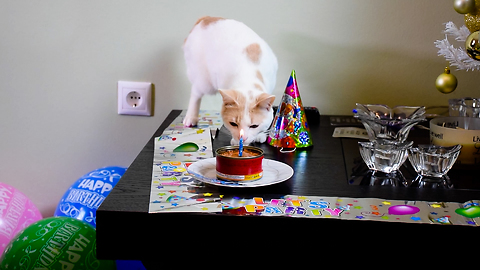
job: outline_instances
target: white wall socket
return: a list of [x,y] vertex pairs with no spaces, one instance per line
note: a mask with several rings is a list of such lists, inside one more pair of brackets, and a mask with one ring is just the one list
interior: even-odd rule
[[152,116],[152,84],[148,82],[138,82],[118,81],[118,114],[129,115],[137,115]]

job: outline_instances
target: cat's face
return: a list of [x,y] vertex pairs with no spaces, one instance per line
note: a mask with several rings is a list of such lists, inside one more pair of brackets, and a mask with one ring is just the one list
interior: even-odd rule
[[247,91],[245,92],[248,94],[243,94],[245,91],[225,90],[220,90],[223,100],[222,109],[221,111],[224,124],[231,133],[234,144],[238,144],[240,137],[240,129],[244,131],[243,140],[244,138],[244,144],[248,145],[264,132],[268,129],[273,119],[272,106],[275,96],[263,92],[259,93],[256,91]]

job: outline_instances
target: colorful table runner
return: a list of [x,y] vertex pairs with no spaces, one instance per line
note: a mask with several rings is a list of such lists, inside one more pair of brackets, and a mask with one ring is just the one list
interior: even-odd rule
[[161,136],[155,138],[151,188],[149,209],[149,213],[164,212],[222,212],[220,198],[216,195],[208,193],[202,194],[196,194],[188,191],[189,187],[196,186],[198,182],[195,181],[192,176],[187,173],[186,169],[193,162],[199,160],[213,157],[211,137],[223,124],[220,116],[220,112],[216,111],[201,110],[199,116],[199,122],[196,128],[188,128],[183,126],[183,119],[186,114],[185,109],[165,130]]
[[182,112],[162,134],[155,139],[155,143],[149,213],[184,212],[207,212],[223,214],[296,217],[307,218],[330,218],[352,220],[372,220],[390,222],[441,224],[476,226],[480,226],[480,201],[476,200],[463,203],[446,202],[405,201],[376,198],[353,198],[287,195],[276,198],[248,197],[224,197],[220,194],[208,193],[191,193],[192,188],[201,185],[187,171],[188,166],[198,160],[214,157],[210,136],[216,132],[222,125],[220,113],[215,111],[201,111],[199,117],[200,121],[198,126],[194,128],[185,128],[182,123],[186,112]]
[[222,198],[222,208],[224,214],[245,215],[276,216],[280,216],[310,218],[331,218],[349,220],[370,220],[390,222],[422,223],[476,226],[480,226],[480,201],[469,201],[464,203],[446,202],[405,201],[376,198],[355,198],[333,197],[287,195],[280,198],[275,198],[267,199],[260,197],[241,198],[241,197]]
[[[220,112],[212,110],[200,110],[199,115],[199,119],[196,129],[210,129],[212,136],[215,137],[216,130],[222,127],[223,123]],[[177,131],[181,131],[187,129],[191,129],[183,126],[183,120],[186,115],[186,110],[182,110],[179,116],[166,128],[164,132],[166,134],[171,133]]]

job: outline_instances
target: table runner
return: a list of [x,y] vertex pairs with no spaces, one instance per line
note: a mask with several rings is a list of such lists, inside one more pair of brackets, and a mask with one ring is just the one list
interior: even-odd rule
[[286,195],[273,198],[253,197],[224,197],[220,194],[208,193],[192,193],[188,187],[197,187],[202,184],[198,182],[187,172],[188,166],[199,160],[213,157],[213,151],[210,137],[223,125],[218,111],[202,110],[199,116],[199,125],[194,128],[187,128],[183,126],[183,120],[187,111],[182,112],[159,137],[155,138],[155,143],[149,213],[186,212],[207,212],[223,214],[244,215],[277,216],[309,218],[331,218],[351,220],[372,220],[388,222],[442,224],[476,226],[480,226],[480,201],[474,200],[463,203],[453,202],[435,202],[391,200],[379,198],[354,198]]
[[355,198],[287,195],[279,198],[245,197],[226,197],[222,199],[223,214],[244,215],[279,216],[309,218],[331,218],[347,220],[369,220],[391,222],[442,224],[456,225],[479,226],[480,222],[480,201],[476,200],[463,203],[453,202],[437,202],[392,200],[379,198]]

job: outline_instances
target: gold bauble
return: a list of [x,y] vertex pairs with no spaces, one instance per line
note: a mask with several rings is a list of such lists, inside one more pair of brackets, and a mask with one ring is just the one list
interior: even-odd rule
[[454,0],[454,8],[457,12],[461,14],[465,14],[469,13],[474,12],[475,8],[475,0]]
[[466,27],[470,30],[471,33],[480,30],[480,0],[475,0],[475,9],[467,14],[465,14],[464,19]]
[[471,14],[465,14],[465,24],[466,26],[470,31],[471,32],[479,31],[480,29],[480,15],[478,14],[473,14],[469,13]]
[[480,39],[479,41],[480,35],[480,31],[478,31],[471,33],[467,38],[465,44],[466,53],[473,59],[478,60],[480,60]]
[[456,89],[458,82],[456,77],[452,74],[450,74],[450,69],[446,66],[444,73],[440,74],[437,78],[435,84],[436,88],[442,93],[447,94],[452,92]]

